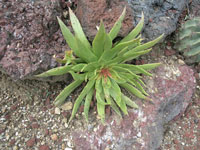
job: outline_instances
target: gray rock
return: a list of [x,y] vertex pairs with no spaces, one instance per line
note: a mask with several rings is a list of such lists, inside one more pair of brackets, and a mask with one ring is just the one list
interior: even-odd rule
[[175,31],[177,25],[178,19],[184,9],[185,9],[189,2],[189,0],[143,0],[145,1],[137,0],[128,0],[128,2],[133,11],[133,17],[136,23],[140,19],[140,15],[143,10],[145,17],[145,26],[143,32],[143,36],[144,36],[146,40],[151,40],[157,37],[163,33],[165,34],[165,37],[169,35],[174,31]]

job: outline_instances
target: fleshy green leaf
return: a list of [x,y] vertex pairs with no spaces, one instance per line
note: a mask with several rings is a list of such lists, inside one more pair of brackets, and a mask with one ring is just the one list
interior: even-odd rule
[[63,66],[51,69],[38,75],[35,75],[35,77],[44,77],[55,76],[62,75],[68,73],[71,69],[72,66],[70,65],[66,65],[68,66]]
[[74,108],[73,106],[72,114],[69,120],[69,122],[73,119],[76,113],[77,112],[80,105],[82,101],[87,94],[92,88],[94,86],[95,80],[89,80],[87,84],[82,91],[78,97],[75,101]]
[[76,73],[73,71],[69,71],[69,72],[72,76],[74,80],[84,80],[86,75],[87,75],[87,73],[81,74]]
[[88,116],[91,100],[92,102],[92,97],[94,93],[94,88],[92,88],[87,94],[85,99],[84,108],[84,113],[87,123],[88,121]]
[[64,38],[68,44],[69,46],[74,52],[76,55],[76,51],[78,47],[76,43],[76,40],[74,36],[62,21],[59,17],[57,17],[59,25],[60,25],[61,30],[64,37]]
[[105,117],[105,105],[102,104],[97,102],[97,111],[99,116],[100,116],[102,123],[104,123]]
[[124,100],[127,105],[133,108],[139,108],[137,104],[128,97],[126,96],[122,93],[122,100]]
[[110,105],[113,110],[122,118],[121,113],[119,109],[111,97],[108,99],[110,99],[111,105]]
[[142,55],[149,53],[152,49],[147,49],[147,50],[136,52],[133,53],[129,55],[125,55],[122,57],[120,58],[119,56],[118,60],[116,59],[115,62],[117,60],[117,62],[119,60],[125,62],[131,60],[132,60]]
[[91,46],[84,33],[81,26],[79,21],[75,15],[69,7],[70,22],[71,20],[72,27],[75,33],[76,37],[78,37],[87,49],[91,50]]
[[139,65],[137,66],[145,70],[151,70],[159,66],[160,65],[162,64],[159,63],[151,63],[153,64],[149,64]]
[[105,34],[105,38],[104,51],[110,51],[112,47],[112,40],[110,36],[106,33]]
[[95,89],[96,91],[96,98],[97,102],[101,104],[102,105],[107,105],[107,103],[105,103],[104,96],[104,94],[102,84],[102,80],[103,79],[100,78],[96,79]]
[[137,65],[125,64],[120,64],[117,66],[123,67],[129,69],[135,73],[136,72],[138,72],[148,76],[152,76],[152,74],[148,72],[141,67]]
[[137,25],[124,39],[120,41],[120,43],[123,42],[129,41],[135,38],[141,31],[143,27],[144,21],[144,15],[142,12],[142,16],[140,21]]
[[77,56],[84,60],[85,62],[90,63],[88,62],[92,62],[96,60],[97,60],[97,58],[93,53],[91,50],[86,47],[85,46],[80,39],[76,37],[76,42],[78,46]]
[[113,48],[109,51],[104,51],[104,52],[101,57],[99,61],[104,60],[110,60],[116,56],[120,51],[125,51],[128,47],[129,46],[138,42],[139,42],[139,38],[133,40],[126,42],[125,42],[118,44]]
[[163,38],[164,34],[163,34],[154,40],[147,43],[141,45],[134,48],[128,52],[123,55],[126,56],[127,56],[139,51],[142,51],[152,47],[153,46],[157,43]]
[[122,25],[122,22],[125,16],[126,11],[126,7],[125,7],[121,15],[118,19],[117,22],[116,21],[112,29],[110,30],[109,35],[111,37],[112,41],[118,34]]
[[111,95],[119,106],[120,106],[121,102],[121,90],[117,83],[113,80],[111,78],[111,82],[112,86],[110,89],[110,93]]
[[119,72],[130,73],[133,77],[137,78],[141,78],[141,77],[137,75],[128,69],[126,68],[121,67],[117,65],[115,66],[114,66],[111,68]]
[[82,72],[82,69],[86,67],[88,65],[85,63],[81,63],[74,65],[71,69],[74,71],[78,72]]
[[95,55],[99,58],[102,54],[104,50],[105,38],[105,33],[106,35],[104,25],[102,21],[101,21],[99,30],[98,31],[98,32],[95,37],[92,43],[93,48],[92,46],[92,48]]
[[[147,94],[146,92],[140,84],[141,83],[139,83],[134,79],[133,79],[129,81],[130,83],[139,89],[143,94],[148,96],[148,92]],[[132,84],[132,83],[133,83],[134,84]]]
[[78,80],[71,83],[71,84],[64,88],[64,90],[62,90],[62,91],[56,98],[54,102],[55,106],[59,106],[63,104],[65,100],[69,95],[73,90],[74,92],[74,88],[75,89],[79,86],[80,86],[83,81],[84,80]]
[[133,94],[139,98],[144,99],[149,99],[144,95],[139,91],[139,90],[127,83],[124,83],[119,85],[121,86]]

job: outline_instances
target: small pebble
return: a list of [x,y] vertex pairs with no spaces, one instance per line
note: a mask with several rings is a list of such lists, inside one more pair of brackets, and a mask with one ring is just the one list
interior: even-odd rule
[[52,134],[51,137],[52,140],[55,141],[58,139],[57,135],[56,134]]
[[61,109],[66,110],[64,111],[71,110],[73,106],[72,102],[66,102],[65,104],[61,106]]
[[185,63],[183,60],[179,59],[178,58],[178,62],[180,65],[184,65]]
[[18,150],[18,148],[19,147],[15,146],[14,145],[13,150]]
[[55,109],[55,114],[60,114],[61,113],[59,108],[57,106]]
[[68,148],[68,147],[63,150],[72,150],[72,148]]
[[137,137],[141,137],[141,133],[140,131],[137,135]]

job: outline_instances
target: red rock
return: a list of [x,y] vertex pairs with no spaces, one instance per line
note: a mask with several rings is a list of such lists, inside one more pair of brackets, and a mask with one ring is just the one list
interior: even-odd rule
[[47,105],[47,108],[50,109],[54,106],[50,104],[51,105]]
[[10,114],[6,114],[5,117],[6,120],[10,120],[11,117]]
[[180,143],[179,140],[175,139],[174,138],[173,143],[177,145],[178,144]]
[[0,129],[0,134],[2,134],[5,130],[6,129]]
[[30,122],[33,122],[37,120],[34,118],[34,117],[30,116],[29,118]]
[[17,109],[18,105],[17,104],[13,104],[15,105],[12,105],[10,109],[13,111],[15,111]]
[[165,51],[165,55],[168,56],[174,55],[176,52],[174,50],[170,50],[166,49]]
[[81,105],[79,109],[79,111],[81,114],[84,110],[84,105]]
[[47,106],[50,105],[50,100],[49,96],[48,96],[45,102],[46,107]]
[[10,145],[13,146],[14,145],[16,141],[13,139],[10,141]]
[[[159,67],[155,70],[156,74],[151,80],[153,87],[157,91],[153,93],[149,93],[153,100],[153,104],[147,102],[143,102],[135,97],[131,98],[136,102],[140,108],[137,110],[129,108],[129,113],[127,116],[123,116],[123,120],[120,120],[116,113],[112,113],[108,120],[106,122],[104,127],[102,124],[97,124],[97,131],[92,133],[85,129],[73,132],[73,141],[77,149],[105,149],[108,145],[107,141],[110,140],[110,135],[112,135],[111,143],[116,146],[112,149],[130,149],[130,146],[134,150],[143,150],[158,149],[163,138],[164,130],[163,124],[166,124],[179,114],[185,111],[187,107],[191,102],[193,93],[194,93],[196,85],[195,78],[193,74],[193,70],[186,66],[182,66],[173,64],[173,68],[181,72],[180,77],[170,79],[169,77],[166,77],[166,72],[170,72],[170,66],[166,67],[163,65]],[[181,149],[182,145],[178,140],[174,140],[175,145],[177,150]],[[141,137],[143,143],[136,142],[135,137]],[[187,130],[188,134],[184,136],[187,136],[193,138],[192,132]],[[188,128],[194,129],[191,122],[189,127],[184,129],[188,129]],[[179,124],[183,127],[184,124],[178,120]],[[146,83],[148,83],[149,79],[144,81]],[[171,149],[170,144],[168,149]],[[129,141],[127,145],[127,140]],[[180,132],[182,133],[182,129]]]
[[195,73],[195,76],[198,81],[200,78],[200,73]]
[[45,129],[44,134],[46,137],[49,133],[49,130],[47,129]]
[[[61,53],[63,47],[66,47],[66,45],[62,45],[61,42],[56,41],[51,39],[53,34],[57,34],[61,38],[61,31],[57,32],[59,28],[56,17],[61,16],[62,12],[62,8],[61,8],[58,0],[54,0],[50,2],[47,0],[43,1],[32,1],[32,4],[28,1],[21,2],[17,1],[7,1],[5,5],[1,2],[0,6],[4,5],[1,9],[0,16],[2,16],[0,19],[1,28],[0,37],[0,65],[3,69],[5,73],[11,76],[15,80],[23,78],[34,74],[40,70],[45,70],[49,67],[53,68],[57,65],[53,59],[52,60],[52,56],[57,50],[57,53]],[[11,15],[6,15],[7,9],[11,10],[10,14],[15,14],[15,18]],[[14,52],[16,49],[17,53]],[[28,11],[23,11],[27,9]],[[12,34],[12,39],[10,34]]]
[[109,105],[107,108],[106,106],[106,115],[108,118],[111,114],[111,109]]
[[69,113],[71,112],[66,111],[68,112],[64,111],[62,113],[63,117],[68,118],[69,118],[71,114]]
[[40,127],[38,123],[34,123],[30,126],[35,129],[36,129]]
[[33,147],[36,142],[36,139],[34,138],[32,138],[30,139],[26,142],[27,147],[28,146],[29,147]]
[[46,108],[45,106],[40,109],[43,111],[47,111],[47,106]]
[[50,150],[49,146],[47,145],[41,145],[39,148],[39,150]]
[[107,126],[101,125],[100,125],[98,130],[97,131],[98,135],[101,136],[102,136],[105,131],[106,127]]
[[105,27],[107,31],[110,31],[111,28],[117,20],[118,18],[121,14],[125,6],[126,6],[127,9],[125,18],[121,30],[119,34],[119,36],[125,36],[133,27],[133,22],[134,22],[131,8],[130,7],[126,1],[117,0],[113,1],[109,1],[109,3],[108,4],[106,0],[97,1],[85,0],[78,0],[77,3],[77,9],[76,14],[79,19],[84,30],[86,34],[89,39],[93,39],[97,32],[96,28],[97,24],[99,27],[99,21],[103,19]]

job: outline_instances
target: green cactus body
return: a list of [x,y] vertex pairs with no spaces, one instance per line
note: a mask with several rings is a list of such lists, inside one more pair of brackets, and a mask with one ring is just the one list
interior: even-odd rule
[[200,62],[200,18],[198,17],[195,18],[187,21],[186,21],[181,28],[178,34],[178,41],[176,45],[176,48],[180,51],[184,53],[184,56],[191,58],[189,62],[195,63],[193,62]]

